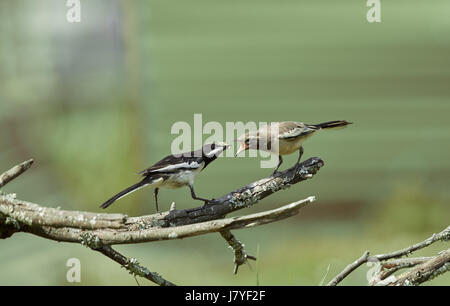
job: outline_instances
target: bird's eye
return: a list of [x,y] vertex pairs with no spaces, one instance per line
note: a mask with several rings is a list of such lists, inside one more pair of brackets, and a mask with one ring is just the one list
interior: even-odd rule
[[250,144],[249,143],[249,139],[246,139],[245,142],[246,145]]

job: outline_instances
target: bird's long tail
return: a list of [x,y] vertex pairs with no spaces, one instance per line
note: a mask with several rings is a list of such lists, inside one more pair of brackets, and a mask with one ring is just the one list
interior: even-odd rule
[[332,121],[311,125],[321,129],[328,129],[335,128],[344,127],[350,124],[352,124],[352,122],[348,122],[344,120],[339,120],[335,121]]
[[106,208],[116,201],[117,200],[133,192],[150,184],[151,184],[147,177],[145,178],[139,182],[125,189],[112,197],[101,205],[100,208]]

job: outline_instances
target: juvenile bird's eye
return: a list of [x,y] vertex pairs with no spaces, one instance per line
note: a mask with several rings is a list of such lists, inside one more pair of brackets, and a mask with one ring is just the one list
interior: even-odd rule
[[246,139],[245,142],[246,145],[250,144],[249,143],[249,139]]

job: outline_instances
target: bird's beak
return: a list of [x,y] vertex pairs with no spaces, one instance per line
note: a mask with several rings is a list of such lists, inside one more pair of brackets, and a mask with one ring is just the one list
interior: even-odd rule
[[223,142],[220,142],[217,144],[223,147],[223,151],[224,151],[231,147],[232,146],[227,143]]
[[243,143],[242,142],[238,150],[235,155],[235,157],[240,153],[248,149],[248,146]]

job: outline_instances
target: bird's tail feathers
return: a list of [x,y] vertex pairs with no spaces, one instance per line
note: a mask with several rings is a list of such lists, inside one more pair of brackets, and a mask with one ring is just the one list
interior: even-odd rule
[[124,197],[129,194],[152,183],[152,181],[149,181],[147,177],[145,178],[139,182],[125,189],[112,197],[101,205],[100,208],[106,208],[116,201],[123,197]]
[[350,122],[343,120],[339,120],[335,121],[331,121],[313,125],[313,126],[317,127],[321,129],[325,129],[338,128],[344,127],[350,124],[352,124],[352,122]]

